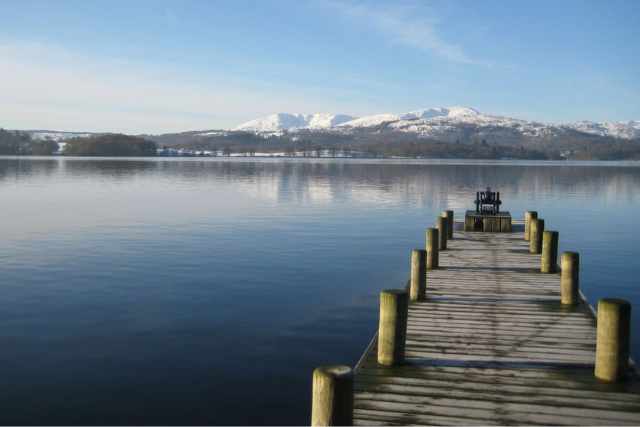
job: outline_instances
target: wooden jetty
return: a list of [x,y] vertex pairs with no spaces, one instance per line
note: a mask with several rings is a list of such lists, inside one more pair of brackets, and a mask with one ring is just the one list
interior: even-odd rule
[[464,231],[476,231],[478,230],[488,232],[512,232],[512,218],[509,212],[501,212],[494,214],[493,213],[489,214],[482,212],[478,213],[472,210],[468,210],[465,215],[464,227]]
[[[631,361],[621,381],[605,381],[594,376],[596,353],[596,313],[581,294],[576,305],[561,304],[560,273],[541,273],[541,254],[531,253],[531,243],[523,239],[524,223],[514,220],[512,233],[456,231],[439,255],[439,267],[426,271],[426,299],[409,302],[403,360],[395,366],[378,363],[378,334],[374,338],[351,374],[353,425],[640,425],[640,380]],[[314,373],[314,400],[316,379]],[[457,227],[464,229],[464,222]]]

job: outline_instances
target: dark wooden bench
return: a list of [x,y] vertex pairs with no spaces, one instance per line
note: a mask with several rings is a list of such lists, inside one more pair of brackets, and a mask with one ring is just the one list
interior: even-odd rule
[[[495,214],[499,213],[499,208],[502,203],[500,199],[500,192],[492,192],[488,186],[485,191],[478,191],[476,194],[476,199],[474,202],[476,206],[476,213],[486,212],[490,212]],[[491,210],[484,208],[484,205],[491,205]]]

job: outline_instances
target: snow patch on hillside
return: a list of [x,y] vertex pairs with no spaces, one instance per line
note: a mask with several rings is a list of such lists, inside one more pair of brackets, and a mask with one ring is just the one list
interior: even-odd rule
[[582,132],[596,135],[627,139],[640,138],[640,123],[636,121],[618,122],[612,122],[596,123],[588,121],[579,121],[565,126],[571,129]]
[[95,134],[91,133],[68,132],[46,131],[34,131],[32,132],[28,132],[33,140],[41,140],[50,139],[57,142],[59,141],[77,137],[89,137]]
[[331,127],[356,119],[355,117],[346,115],[318,114],[307,114],[309,115],[297,114],[279,113],[247,122],[233,129],[235,131],[264,132],[275,132],[283,130],[289,130],[302,128],[319,129]]
[[429,119],[441,117],[446,117],[462,119],[467,118],[471,120],[480,114],[475,110],[467,107],[452,107],[450,108],[434,108],[418,110],[396,114],[383,114],[368,116],[341,124],[339,127],[348,128],[362,128],[378,126],[386,122],[397,122],[410,121],[422,119]]
[[620,124],[637,129],[640,129],[640,120],[629,120],[627,121],[623,121],[619,122]]

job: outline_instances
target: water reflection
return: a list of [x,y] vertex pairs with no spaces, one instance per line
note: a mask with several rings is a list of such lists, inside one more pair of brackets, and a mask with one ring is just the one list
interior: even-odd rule
[[95,180],[102,176],[114,181],[137,178],[148,181],[161,180],[169,182],[176,186],[210,182],[231,183],[238,189],[260,199],[286,202],[296,201],[331,202],[350,200],[365,203],[406,204],[447,206],[455,210],[466,210],[476,191],[488,186],[501,192],[505,200],[570,199],[584,200],[597,198],[601,204],[634,201],[640,194],[640,168],[636,163],[614,164],[546,164],[524,163],[481,164],[430,162],[379,161],[375,162],[340,160],[257,160],[212,158],[204,159],[86,159],[64,158],[45,159],[5,158],[0,160],[0,182],[9,183],[20,180],[49,178],[57,175],[69,179]]
[[[0,220],[4,227],[0,248],[0,349],[0,400],[8,403],[0,416],[3,424],[308,424],[311,373],[316,366],[332,363],[354,365],[376,329],[378,291],[405,285],[411,250],[424,245],[424,230],[446,208],[455,210],[457,218],[473,206],[474,193],[488,185],[501,192],[504,208],[520,219],[526,210],[537,209],[550,228],[561,230],[560,250],[580,250],[583,273],[581,287],[594,304],[602,296],[617,296],[640,304],[637,282],[640,233],[634,214],[640,206],[640,167],[636,164],[473,163],[469,162],[260,159],[134,159],[0,158]],[[639,310],[633,311],[633,357],[640,358]],[[252,402],[253,411],[246,411],[246,401]]]

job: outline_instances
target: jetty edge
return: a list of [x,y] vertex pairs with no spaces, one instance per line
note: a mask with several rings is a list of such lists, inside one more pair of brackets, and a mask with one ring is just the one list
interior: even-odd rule
[[[334,389],[346,381],[334,381],[329,394],[313,391],[313,425],[506,425],[640,425],[640,378],[629,355],[630,303],[615,297],[599,300],[597,313],[579,289],[579,253],[563,252],[558,263],[559,232],[544,229],[544,222],[535,211],[526,212],[524,220],[510,221],[510,227],[479,227],[474,224],[474,231],[465,231],[465,221],[454,221],[452,211],[444,211],[435,228],[426,229],[426,253],[420,248],[411,254],[411,278],[404,289],[382,291],[381,296],[380,328],[354,369],[341,367],[350,379],[346,383],[347,397]],[[316,417],[315,407],[326,407],[329,400],[335,409],[323,409],[323,417]],[[444,248],[439,238],[442,233],[447,237]],[[456,230],[449,235],[447,222]]]

